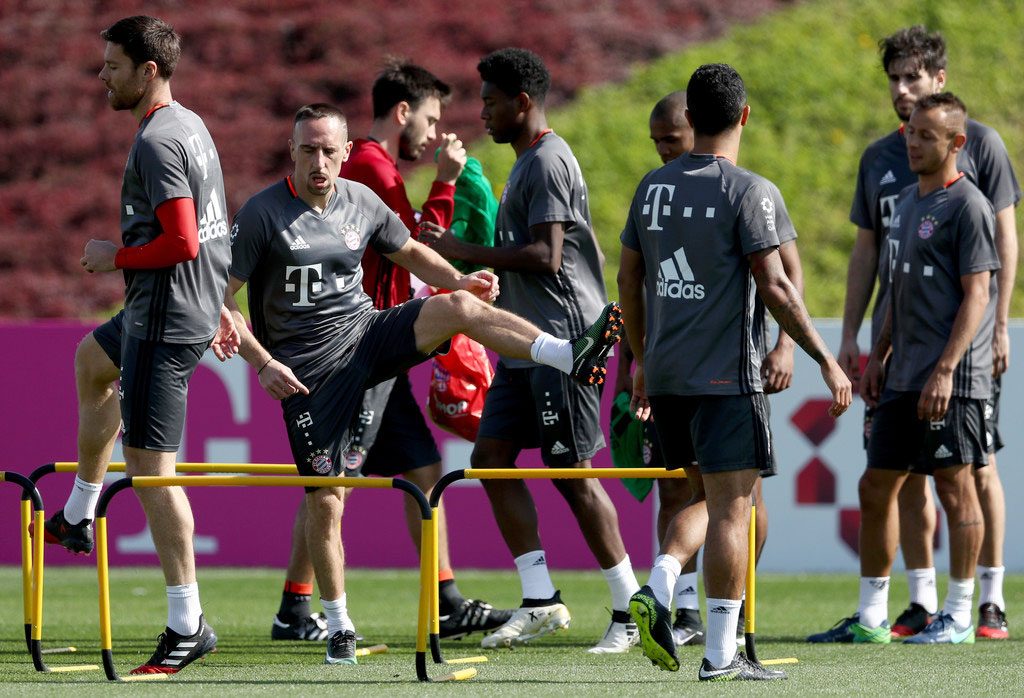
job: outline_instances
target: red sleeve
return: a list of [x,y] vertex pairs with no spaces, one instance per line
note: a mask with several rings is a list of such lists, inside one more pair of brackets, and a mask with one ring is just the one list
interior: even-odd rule
[[454,215],[454,200],[455,186],[444,182],[434,181],[427,199],[423,206],[421,220],[433,222],[446,229],[451,225]]
[[166,201],[159,205],[155,212],[162,229],[161,233],[153,240],[141,246],[120,248],[115,257],[115,266],[120,269],[154,269],[170,267],[178,263],[195,259],[199,250],[198,228],[194,203],[192,198],[174,198]]

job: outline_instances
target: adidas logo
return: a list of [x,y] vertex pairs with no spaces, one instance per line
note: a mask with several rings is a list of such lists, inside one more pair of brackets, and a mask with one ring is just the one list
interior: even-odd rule
[[543,554],[530,566],[539,566],[546,565],[546,558]]
[[693,586],[689,586],[678,593],[682,594],[696,594],[696,590]]
[[549,452],[553,455],[560,455],[568,453],[570,450],[559,441],[556,441]]
[[210,201],[209,201],[203,214],[198,223],[198,237],[200,244],[206,243],[207,241],[222,237],[227,236],[228,232],[227,222],[223,213],[223,208],[220,203],[216,190],[212,190]]
[[892,171],[888,170],[882,177],[879,182],[879,186],[883,186],[889,184],[896,184],[896,179]]
[[709,608],[709,613],[727,614],[729,611],[728,609],[722,606],[716,606],[710,609]]
[[294,242],[290,245],[289,249],[293,251],[298,250],[306,249],[310,249],[310,245],[304,241],[301,235],[295,237],[296,238]]
[[887,588],[889,583],[889,579],[874,579],[869,582],[870,585],[877,590],[883,590]]
[[952,452],[943,444],[935,451],[934,457],[938,459],[943,459],[952,457]]
[[688,262],[684,248],[680,246],[669,259],[664,260],[660,263],[656,286],[656,292],[659,297],[693,300],[702,300],[705,296],[705,289],[703,285],[694,283],[695,279],[693,271]]
[[198,642],[180,642],[176,645],[176,649],[168,653],[168,656],[160,664],[170,666],[179,666],[185,658],[189,655],[190,651],[198,645]]

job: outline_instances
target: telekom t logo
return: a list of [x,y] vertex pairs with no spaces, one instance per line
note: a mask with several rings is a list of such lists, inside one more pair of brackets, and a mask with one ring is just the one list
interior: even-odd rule
[[[652,184],[648,186],[645,198],[645,203],[642,209],[642,214],[651,217],[651,223],[647,229],[651,231],[659,231],[663,230],[660,224],[659,216],[668,216],[672,213],[670,204],[675,191],[675,185],[663,184]],[[667,200],[662,204],[662,194],[667,193]]]
[[299,278],[298,289],[295,283],[289,281],[285,282],[285,291],[291,293],[298,290],[299,300],[293,303],[294,306],[303,307],[311,307],[316,305],[309,300],[310,295],[319,293],[322,288],[322,281],[311,279],[310,271],[316,274],[315,279],[322,279],[322,265],[319,263],[314,265],[286,266],[286,280],[292,278],[294,272],[299,271]]

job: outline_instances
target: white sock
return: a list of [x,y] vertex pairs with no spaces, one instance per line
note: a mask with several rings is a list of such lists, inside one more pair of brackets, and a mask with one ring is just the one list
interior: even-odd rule
[[936,574],[935,567],[930,568],[908,569],[906,572],[908,581],[910,602],[919,604],[930,614],[935,614],[938,606],[937,595]]
[[70,525],[76,524],[86,519],[94,519],[95,511],[102,487],[102,483],[89,483],[76,475],[75,482],[64,508],[64,517]]
[[572,346],[568,340],[557,338],[545,332],[541,332],[531,346],[531,358],[534,362],[556,368],[567,374],[572,371]]
[[673,595],[675,603],[676,610],[683,609],[699,609],[698,586],[698,572],[680,574],[676,582]]
[[190,636],[198,632],[200,619],[202,612],[197,582],[191,584],[167,586],[166,591],[168,603],[168,612],[167,627],[182,636]]
[[350,630],[354,631],[354,625],[347,612],[347,594],[343,593],[338,600],[331,601],[321,598],[321,606],[327,621],[328,637],[339,631]]
[[662,554],[657,557],[652,568],[648,583],[658,601],[667,608],[670,607],[672,591],[681,572],[681,565],[677,559],[670,555]]
[[860,577],[860,596],[858,610],[859,622],[867,628],[877,628],[888,618],[888,597],[890,576],[883,577]]
[[943,606],[943,612],[949,614],[958,626],[963,627],[971,625],[971,619],[975,581],[973,577],[966,579],[957,579],[950,577],[946,600]]
[[705,657],[715,668],[723,668],[729,665],[734,659],[737,647],[736,640],[740,604],[741,600],[707,598],[707,618],[705,642]]
[[977,570],[980,583],[980,593],[979,606],[988,603],[992,603],[999,607],[999,609],[1005,612],[1005,601],[1003,591],[1003,582],[1005,571],[1005,566],[995,567],[987,567],[978,565]]
[[616,611],[628,611],[629,598],[640,589],[631,564],[628,554],[623,560],[612,568],[601,569],[611,592],[612,600],[612,609]]
[[548,599],[554,596],[556,590],[551,580],[546,561],[544,550],[530,551],[514,559],[520,577],[523,599]]

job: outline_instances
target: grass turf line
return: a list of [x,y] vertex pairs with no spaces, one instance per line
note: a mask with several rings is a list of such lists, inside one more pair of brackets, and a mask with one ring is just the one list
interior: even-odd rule
[[[271,615],[276,611],[283,572],[263,569],[200,569],[203,608],[220,638],[219,651],[202,663],[193,665],[165,684],[134,685],[130,690],[151,693],[164,691],[275,695],[291,685],[308,694],[420,695],[424,690],[507,696],[528,694],[648,695],[666,684],[694,684],[702,651],[698,648],[681,648],[679,673],[658,672],[635,649],[627,655],[589,655],[585,650],[600,637],[609,621],[607,588],[599,573],[557,572],[553,575],[574,618],[571,629],[512,651],[481,651],[478,635],[443,645],[447,658],[487,654],[489,662],[478,665],[479,676],[470,682],[428,688],[417,683],[413,664],[417,579],[413,571],[350,570],[348,576],[349,609],[367,645],[388,643],[389,653],[362,658],[356,667],[323,666],[324,644],[270,642]],[[1006,578],[1011,641],[980,641],[972,647],[850,646],[813,646],[803,643],[804,635],[824,629],[856,608],[857,581],[853,575],[765,575],[759,578],[759,652],[762,659],[796,656],[801,663],[785,667],[791,679],[784,685],[744,684],[743,693],[859,693],[868,686],[886,693],[947,693],[1008,695],[1024,693],[1024,679],[1019,669],[1020,633],[1024,631],[1024,574]],[[19,568],[0,568],[0,642],[0,694],[95,695],[111,691],[101,672],[37,675],[24,648]],[[43,637],[45,646],[77,645],[79,652],[73,655],[46,655],[50,665],[99,663],[97,589],[94,569],[50,567],[47,571]],[[116,567],[111,573],[114,657],[122,674],[149,657],[165,617],[164,587],[158,569]],[[518,583],[513,572],[460,572],[457,579],[462,592],[506,607],[518,603]],[[905,580],[896,574],[889,613],[894,618],[907,601]],[[448,670],[431,664],[430,674],[437,677]]]

